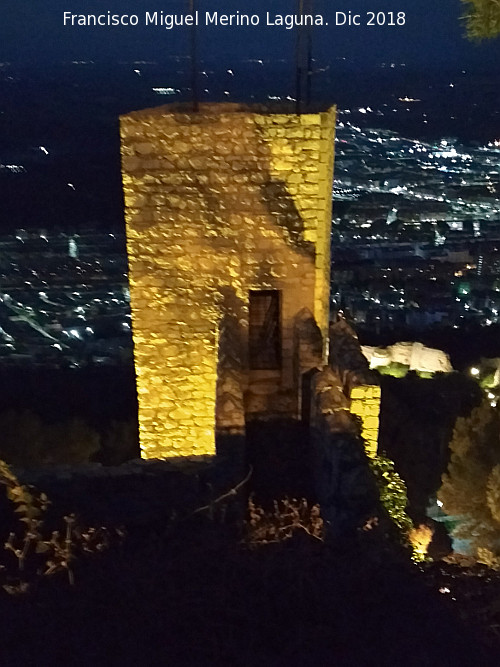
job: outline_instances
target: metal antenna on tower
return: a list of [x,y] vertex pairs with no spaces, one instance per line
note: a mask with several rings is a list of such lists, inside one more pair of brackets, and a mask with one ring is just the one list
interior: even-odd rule
[[301,114],[304,99],[307,107],[311,102],[312,74],[312,24],[302,25],[305,22],[304,15],[313,15],[313,0],[298,0],[297,11],[300,20],[300,24],[297,29],[296,54],[296,113]]
[[[312,25],[305,26],[306,34],[306,43],[307,41],[306,50],[306,104],[308,107],[311,103],[312,91],[312,43],[313,29]],[[313,15],[313,6],[314,0],[306,0],[306,13],[312,15]]]
[[[191,50],[190,54],[191,68],[191,85],[192,97],[193,111],[196,112],[199,110],[198,87],[197,64],[197,42],[196,23],[193,19],[193,24],[191,28]],[[189,12],[194,18],[196,11],[196,5],[195,0],[189,0]]]

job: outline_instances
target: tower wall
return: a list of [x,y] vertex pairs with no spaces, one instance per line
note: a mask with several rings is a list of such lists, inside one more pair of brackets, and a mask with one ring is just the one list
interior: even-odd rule
[[[168,106],[129,114],[121,118],[122,161],[132,317],[138,394],[141,450],[145,458],[185,457],[215,454],[215,429],[242,430],[252,394],[259,397],[259,410],[281,409],[284,414],[297,414],[297,381],[294,365],[294,317],[304,307],[313,312],[326,344],[329,306],[329,259],[335,111],[300,115],[259,112],[235,105],[202,105],[198,113],[190,113]],[[248,371],[248,303],[250,290],[279,290],[281,296],[282,366],[278,374],[258,374]]]

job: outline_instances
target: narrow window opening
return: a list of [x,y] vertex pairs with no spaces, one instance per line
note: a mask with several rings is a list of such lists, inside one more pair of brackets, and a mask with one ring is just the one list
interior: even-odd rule
[[249,297],[249,365],[251,370],[281,370],[281,334],[280,311],[280,293],[276,290],[263,290],[261,291],[251,291]]

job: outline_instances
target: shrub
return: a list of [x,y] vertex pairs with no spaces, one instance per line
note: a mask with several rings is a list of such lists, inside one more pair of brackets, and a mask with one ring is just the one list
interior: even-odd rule
[[246,532],[246,541],[252,545],[259,545],[288,540],[298,533],[304,533],[313,538],[322,541],[323,537],[323,521],[320,515],[320,505],[309,506],[308,501],[304,498],[300,500],[286,498],[280,501],[274,501],[272,511],[267,511],[255,504],[251,496],[248,502],[248,519],[245,524]]
[[393,522],[400,532],[406,541],[408,535],[413,526],[412,522],[406,511],[406,508],[408,503],[406,486],[399,474],[395,471],[393,461],[386,457],[379,455],[369,460],[370,466],[376,478],[380,495],[380,500]]

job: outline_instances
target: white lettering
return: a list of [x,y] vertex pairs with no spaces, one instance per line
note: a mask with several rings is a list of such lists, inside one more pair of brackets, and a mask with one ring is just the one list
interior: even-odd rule
[[311,26],[315,25],[320,26],[325,25],[323,16],[319,14],[315,15],[309,14],[299,15],[295,14],[283,15],[279,14],[271,15],[268,11],[266,14],[266,22],[268,26],[276,26],[285,27],[285,29],[290,30],[297,26]]
[[139,22],[138,16],[134,14],[130,15],[126,14],[121,15],[117,14],[112,14],[109,11],[105,14],[101,14],[97,15],[93,14],[86,15],[80,14],[72,14],[69,12],[63,12],[63,25],[92,26],[115,26],[119,25],[128,26],[136,26]]
[[254,14],[250,15],[246,14],[241,14],[239,11],[235,14],[220,14],[217,12],[209,13],[211,12],[205,12],[205,24],[208,25],[233,26],[254,26],[259,25],[260,19],[258,15]]

